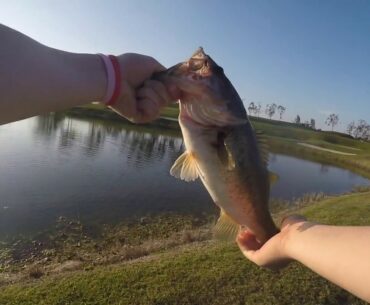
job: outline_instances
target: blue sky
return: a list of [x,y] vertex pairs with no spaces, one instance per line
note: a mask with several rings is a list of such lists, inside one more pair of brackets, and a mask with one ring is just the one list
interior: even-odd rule
[[89,0],[79,1],[1,0],[0,22],[19,30],[47,45],[73,52],[104,53],[118,54],[128,52],[136,52],[151,55],[168,67],[189,57],[197,47],[202,46],[221,65],[241,96],[248,101],[260,102],[264,105],[274,102],[286,106],[287,110],[284,119],[291,120],[299,113],[303,120],[315,118],[318,127],[325,128],[324,121],[329,112],[338,113],[340,118],[339,130],[344,130],[349,121],[363,119],[370,121],[370,0],[331,0],[233,1],[198,1],[162,0],[105,1]]

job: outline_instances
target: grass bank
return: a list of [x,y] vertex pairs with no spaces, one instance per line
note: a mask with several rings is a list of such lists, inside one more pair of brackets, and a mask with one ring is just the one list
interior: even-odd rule
[[[349,169],[365,177],[370,178],[370,142],[366,142],[354,139],[343,133],[314,130],[292,123],[287,122],[254,117],[249,117],[255,129],[263,132],[267,139],[271,152],[282,153],[331,165],[334,165]],[[80,117],[93,117],[129,123],[129,122],[105,107],[99,104],[93,104],[75,108],[68,111],[68,114]],[[154,126],[168,130],[179,131],[179,126],[177,120],[179,106],[175,105],[164,109],[159,120],[147,125],[148,129]],[[303,143],[327,149],[356,155],[341,155],[300,145],[297,143]]]
[[[253,304],[366,304],[296,263],[281,272],[273,272],[261,269],[244,259],[235,245],[207,241],[188,245],[155,255],[121,264],[117,264],[106,267],[98,267],[93,270],[73,272],[63,276],[55,276],[22,284],[17,284],[0,289],[0,304],[128,304],[132,305],[161,304]],[[363,192],[328,198],[301,209],[300,212],[308,217],[327,224],[350,225],[370,225],[370,192]]]

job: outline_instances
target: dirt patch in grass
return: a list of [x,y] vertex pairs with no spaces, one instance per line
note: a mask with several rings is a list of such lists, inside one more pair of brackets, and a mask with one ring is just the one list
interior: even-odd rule
[[319,150],[324,151],[341,155],[350,156],[354,156],[357,154],[353,153],[349,153],[343,152],[336,150],[329,149],[314,145],[305,143],[298,143],[296,144],[301,145],[310,148]]

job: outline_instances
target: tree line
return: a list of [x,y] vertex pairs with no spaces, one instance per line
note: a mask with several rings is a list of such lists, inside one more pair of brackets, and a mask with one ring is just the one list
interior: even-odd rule
[[[347,133],[351,136],[357,139],[370,140],[370,125],[364,120],[360,120],[356,123],[353,121],[348,124],[347,129]],[[282,105],[278,105],[275,103],[265,105],[264,112],[269,119],[273,118],[275,114],[278,114],[279,120],[282,120],[284,114],[286,110],[286,107]],[[316,123],[315,119],[311,118],[310,120],[302,121],[300,115],[297,115],[293,121],[295,124],[312,129],[316,129]],[[335,127],[339,122],[339,115],[331,112],[325,120],[325,124],[330,127],[333,132]],[[249,114],[258,117],[260,116],[262,111],[262,107],[261,103],[250,102],[248,108]]]
[[[283,115],[286,110],[286,109],[284,106],[275,104],[276,103],[271,103],[273,104],[267,104],[265,108],[265,113],[271,120],[275,113],[278,113],[280,121],[281,120],[282,120]],[[256,104],[254,102],[250,102],[248,109],[249,114],[253,114],[258,117],[260,116],[261,110],[262,107],[260,103]]]
[[[278,114],[279,120],[282,120],[285,112],[287,108],[285,106],[281,105],[277,105],[276,103],[271,103],[273,104],[267,104],[265,107],[264,112],[269,119],[273,118],[275,114]],[[250,102],[248,108],[249,115],[250,114],[259,117],[262,111],[262,107],[261,103],[258,103]],[[299,125],[301,125],[305,127],[315,129],[315,121],[312,117],[309,121],[301,122],[301,119],[299,115],[297,115],[293,122]]]
[[363,121],[362,119],[358,121],[357,124],[353,121],[348,124],[347,129],[347,133],[353,137],[357,139],[368,140],[370,140],[370,124],[368,124],[364,119]]

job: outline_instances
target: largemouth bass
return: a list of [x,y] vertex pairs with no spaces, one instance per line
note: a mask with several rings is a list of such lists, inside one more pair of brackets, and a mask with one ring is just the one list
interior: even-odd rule
[[199,48],[190,59],[156,75],[155,78],[162,81],[169,86],[176,86],[180,93],[179,97],[180,107],[179,121],[181,128],[186,150],[177,160],[170,171],[172,175],[186,181],[191,181],[200,178],[215,203],[221,210],[221,215],[215,226],[215,234],[234,240],[241,227],[248,227],[256,236],[260,243],[264,243],[278,232],[269,212],[268,208],[269,194],[269,173],[267,169],[267,151],[261,148],[257,137],[250,123],[241,99],[231,83],[225,75],[222,68],[215,63],[212,58],[204,53],[203,49]]

